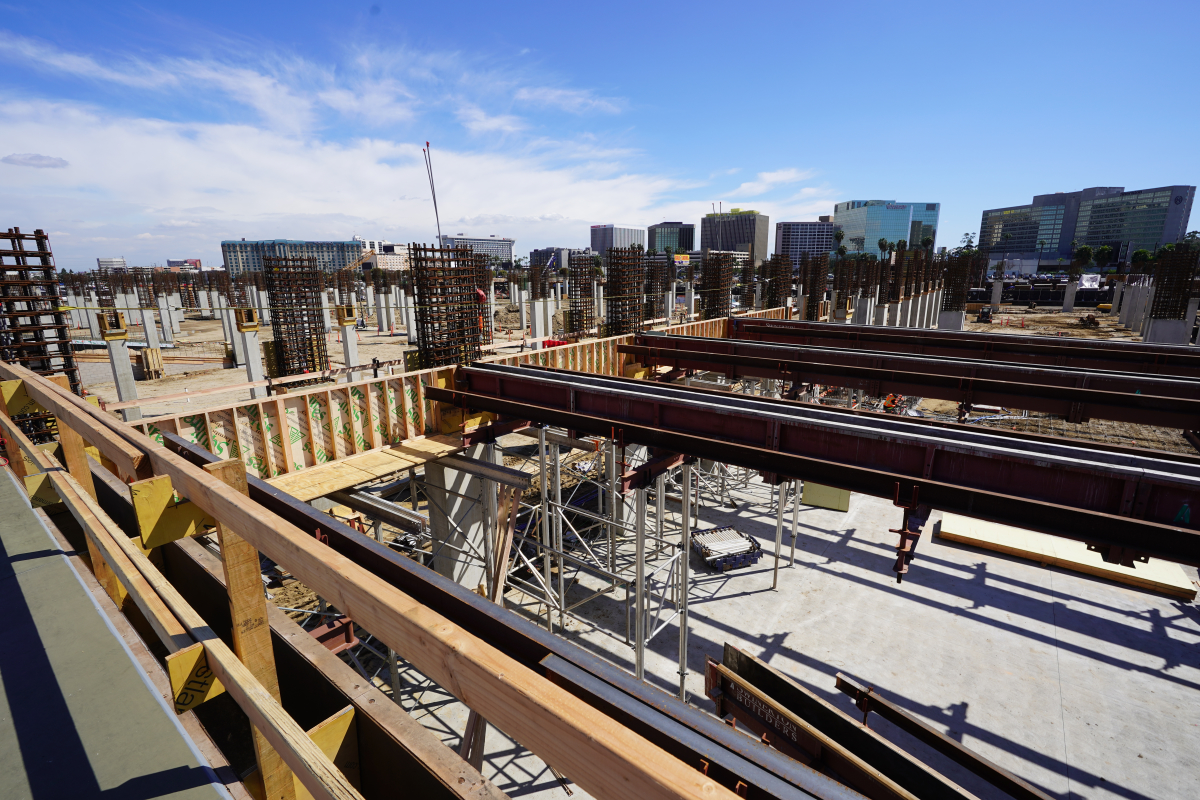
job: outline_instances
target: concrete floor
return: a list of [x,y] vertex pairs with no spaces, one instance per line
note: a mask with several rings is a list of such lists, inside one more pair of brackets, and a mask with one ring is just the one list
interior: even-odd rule
[[31,509],[10,473],[0,479],[0,604],[5,610],[5,641],[0,653],[0,796],[8,800],[55,798],[187,798],[228,797],[211,768],[201,758],[171,711],[154,691],[132,655],[100,612],[55,540]]
[[[704,655],[719,659],[726,641],[750,651],[855,716],[851,700],[833,689],[837,671],[871,686],[912,713],[1055,796],[1065,798],[1180,798],[1194,796],[1200,777],[1200,614],[1195,605],[1028,561],[945,542],[930,535],[941,519],[934,513],[903,585],[891,573],[896,538],[886,530],[899,524],[901,512],[883,499],[854,495],[848,513],[802,506],[795,567],[786,567],[790,509],[784,533],[785,553],[778,591],[771,591],[773,559],[768,555],[755,568],[711,574],[693,558],[688,685],[691,703],[710,712],[714,706],[702,695]],[[566,636],[632,670],[632,648],[625,643],[625,602],[621,590],[579,608],[584,620],[570,623]],[[764,507],[765,489],[751,484],[751,503],[736,511],[704,508],[703,524],[731,525],[758,537],[765,550],[773,553],[775,514]],[[981,797],[1003,797],[966,771],[874,716],[874,727]],[[669,691],[677,690],[678,629],[673,625],[659,633],[647,649],[647,680]]]

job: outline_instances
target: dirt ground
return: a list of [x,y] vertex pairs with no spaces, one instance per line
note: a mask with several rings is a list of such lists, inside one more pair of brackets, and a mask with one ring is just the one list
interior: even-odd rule
[[[999,314],[994,315],[992,324],[974,322],[978,316],[977,312],[967,313],[966,331],[1035,336],[1056,336],[1138,342],[1142,341],[1141,336],[1118,325],[1118,317],[1088,308],[1080,308],[1073,312],[1047,311],[1040,309],[1031,310],[1018,307],[1002,307]],[[1093,314],[1099,323],[1098,327],[1085,326],[1079,319]]]

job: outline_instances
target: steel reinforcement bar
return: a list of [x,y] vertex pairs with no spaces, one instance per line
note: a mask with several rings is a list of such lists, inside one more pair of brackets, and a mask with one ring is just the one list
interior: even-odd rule
[[921,502],[934,508],[1095,544],[1108,560],[1126,563],[1141,554],[1200,566],[1200,536],[1183,525],[1191,525],[1190,503],[1200,488],[1200,468],[1193,463],[1091,449],[1033,439],[910,424],[884,414],[849,417],[804,404],[563,371],[482,365],[459,371],[454,390],[429,388],[427,398],[645,445],[883,497],[910,497],[916,487]]

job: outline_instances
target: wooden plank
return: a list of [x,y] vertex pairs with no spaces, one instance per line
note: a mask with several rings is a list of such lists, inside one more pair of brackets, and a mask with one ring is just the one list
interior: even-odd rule
[[[91,473],[88,465],[84,442],[82,436],[69,425],[58,423],[58,435],[63,453],[63,462],[68,471],[80,484],[87,493],[94,499],[96,494]],[[50,380],[65,390],[70,392],[69,379],[66,375],[49,376]]]
[[117,435],[104,435],[94,428],[90,421],[94,415],[105,414],[77,396],[59,391],[57,386],[21,366],[0,362],[0,377],[10,380],[24,380],[28,383],[26,390],[31,398],[58,418],[72,418],[71,409],[78,415],[82,413],[87,421],[86,429],[83,425],[76,425],[77,431],[84,429],[89,431],[88,441],[99,449],[103,456],[117,466],[118,473],[126,482],[153,476],[147,456]]
[[1100,553],[1088,550],[1086,543],[952,514],[944,514],[937,537],[1028,559],[1047,565],[1051,565],[1192,601],[1197,598],[1197,589],[1179,564],[1154,558],[1131,567],[1105,562]]
[[[353,618],[422,672],[595,796],[644,798],[654,800],[677,797],[733,800],[734,794],[612,719],[358,565],[321,544],[307,534],[121,422],[72,406],[68,415],[73,423],[94,420],[109,434],[137,443],[157,472],[168,475],[181,492]],[[167,603],[183,624],[207,645],[211,667],[233,697],[316,795],[314,787],[341,777],[309,740],[305,749],[302,732],[223,645],[131,543],[124,543],[137,557],[135,563]],[[57,389],[24,368],[0,364],[0,372]],[[347,786],[342,796],[354,797],[353,789]]]
[[[262,582],[258,551],[226,524],[218,521],[217,531],[230,603],[234,649],[241,661],[267,693],[278,702],[280,697]],[[267,798],[295,798],[291,772],[261,731],[255,730],[254,741],[258,765]],[[239,459],[230,459],[205,466],[205,471],[241,495],[248,496],[248,489],[245,463]]]
[[283,456],[283,474],[294,472],[294,463],[290,424],[283,401],[277,397],[273,402],[280,427],[281,445]]
[[902,788],[923,800],[976,800],[975,796],[899,748],[869,728],[861,724],[795,681],[759,659],[727,643],[724,647],[722,664],[786,710],[803,720]]

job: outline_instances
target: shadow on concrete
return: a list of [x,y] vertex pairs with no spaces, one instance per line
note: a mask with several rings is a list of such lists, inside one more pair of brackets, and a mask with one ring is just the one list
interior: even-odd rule
[[106,800],[145,800],[211,784],[212,776],[208,768],[182,766],[137,777],[107,790],[101,789],[50,660],[35,619],[16,576],[13,564],[41,558],[58,558],[60,550],[46,550],[10,556],[0,537],[0,605],[6,612],[5,646],[0,646],[0,673],[27,780],[34,800],[102,798]]

